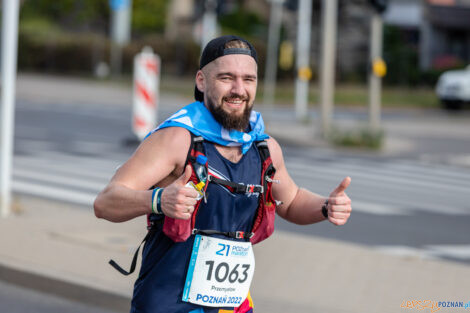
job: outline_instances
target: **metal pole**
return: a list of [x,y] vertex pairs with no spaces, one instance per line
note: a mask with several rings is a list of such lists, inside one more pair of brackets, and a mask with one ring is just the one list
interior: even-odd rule
[[[376,131],[380,128],[381,112],[381,78],[374,74],[374,72],[370,69],[369,78],[369,124],[372,131]],[[383,23],[381,15],[377,13],[374,13],[372,18],[371,25],[370,57],[371,68],[375,61],[382,57],[382,51]]]
[[308,84],[311,77],[311,72],[309,64],[311,35],[311,22],[312,0],[300,0],[298,10],[298,25],[297,48],[297,59],[296,63],[298,74],[297,72],[295,98],[295,111],[297,119],[303,121],[308,119],[307,113],[308,105]]
[[2,103],[1,114],[1,151],[0,155],[1,161],[0,173],[1,179],[0,186],[0,216],[5,217],[9,214],[11,202],[11,186],[14,128],[15,87],[17,64],[18,21],[19,15],[19,0],[3,0],[2,27],[2,92],[1,99]]
[[274,97],[276,84],[277,69],[278,51],[280,36],[280,29],[282,18],[282,7],[284,0],[270,0],[271,4],[271,9],[269,26],[267,58],[265,72],[264,83],[263,106],[266,108],[272,107],[274,101]]
[[201,55],[204,48],[210,40],[216,37],[217,31],[217,18],[216,14],[217,2],[214,0],[205,0],[205,9],[202,21],[202,25],[201,48]]
[[111,36],[112,40],[111,47],[111,68],[113,75],[120,75],[122,70],[122,49],[125,44],[129,43],[130,39],[131,28],[130,26],[131,22],[131,18],[132,0],[111,0],[110,3],[112,11],[111,22]]
[[111,15],[111,47],[110,45],[111,50],[110,54],[111,72],[113,76],[118,76],[121,74],[122,64],[122,45],[117,42],[115,35],[117,33],[118,23],[118,10],[112,10]]
[[322,36],[322,55],[320,87],[320,94],[321,116],[322,136],[324,137],[329,133],[331,126],[332,113],[333,109],[335,77],[336,43],[337,13],[337,0],[322,0],[322,27],[323,31]]

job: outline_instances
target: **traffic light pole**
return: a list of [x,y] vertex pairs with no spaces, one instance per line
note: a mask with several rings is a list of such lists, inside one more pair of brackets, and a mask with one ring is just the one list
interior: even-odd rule
[[0,164],[0,216],[5,217],[10,213],[11,199],[11,187],[13,148],[14,132],[15,85],[16,77],[17,55],[18,29],[19,5],[19,0],[3,0],[2,13],[2,46],[1,67],[2,71],[1,76],[2,80],[1,109],[1,141]]
[[217,0],[204,0],[204,14],[202,18],[202,25],[201,48],[201,55],[204,48],[210,40],[216,37],[217,31],[217,16],[216,12],[217,6]]
[[322,47],[320,93],[321,117],[321,124],[322,128],[321,133],[322,137],[326,137],[330,131],[331,125],[334,97],[335,75],[336,45],[337,17],[337,0],[322,0]]
[[[266,109],[270,109],[273,107],[276,82],[277,70],[278,50],[280,38],[280,30],[282,19],[282,13],[284,0],[270,0],[271,6],[270,20],[269,24],[268,43],[267,58],[265,72],[263,94],[263,105]],[[268,116],[271,114],[271,110],[267,110]]]
[[369,126],[372,131],[377,131],[380,129],[381,115],[381,78],[373,70],[374,63],[382,59],[383,23],[382,16],[374,11],[371,23],[370,59],[369,84]]
[[295,111],[297,120],[304,121],[308,119],[307,113],[308,105],[308,86],[311,75],[311,71],[309,65],[311,33],[311,22],[312,0],[299,0],[298,15],[297,55],[296,61],[297,69],[297,74],[295,94]]
[[114,76],[120,76],[122,71],[122,47],[130,41],[130,26],[131,22],[132,0],[110,0],[111,12],[111,27],[110,31],[111,37],[111,50],[110,55],[111,71]]

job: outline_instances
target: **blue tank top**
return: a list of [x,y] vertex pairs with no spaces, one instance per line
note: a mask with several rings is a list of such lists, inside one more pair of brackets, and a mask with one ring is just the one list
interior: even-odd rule
[[[134,292],[131,307],[131,313],[186,313],[194,311],[208,313],[217,313],[219,308],[203,307],[182,301],[182,293],[194,240],[194,234],[185,242],[176,243],[164,235],[160,225],[146,242],[143,251],[142,264],[139,276],[134,285]],[[258,196],[254,194],[234,194],[224,187],[214,183],[210,183],[206,190],[207,202],[201,201],[196,218],[195,228],[205,230],[234,231],[251,231],[258,205]],[[209,171],[222,178],[235,182],[249,184],[259,184],[261,180],[261,160],[255,144],[246,152],[238,163],[234,163],[224,158],[216,149],[212,143],[204,142],[205,153],[208,159]]]

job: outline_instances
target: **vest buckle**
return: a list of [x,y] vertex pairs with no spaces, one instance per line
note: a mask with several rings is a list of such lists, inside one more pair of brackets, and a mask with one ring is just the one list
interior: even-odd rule
[[238,239],[244,239],[245,235],[246,234],[242,231],[236,231],[235,234],[235,238]]

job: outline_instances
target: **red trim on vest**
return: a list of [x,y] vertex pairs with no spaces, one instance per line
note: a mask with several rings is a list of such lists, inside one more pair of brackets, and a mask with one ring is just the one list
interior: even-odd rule
[[250,240],[253,245],[267,238],[272,234],[274,230],[275,208],[275,203],[274,199],[272,195],[272,182],[266,181],[267,171],[271,168],[273,173],[269,176],[272,180],[275,172],[273,165],[271,157],[270,156],[263,161],[262,167],[261,184],[265,187],[265,192],[260,198],[257,215],[252,230],[253,236]]

